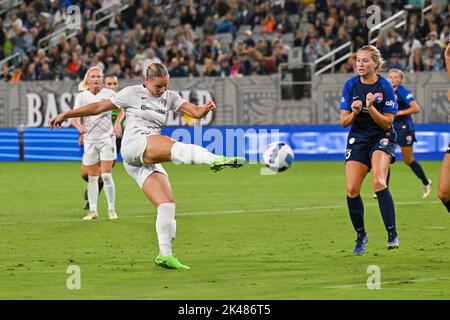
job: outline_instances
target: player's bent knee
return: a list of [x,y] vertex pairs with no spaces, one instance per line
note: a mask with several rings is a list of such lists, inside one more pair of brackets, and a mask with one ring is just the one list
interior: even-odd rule
[[374,181],[373,186],[373,190],[378,191],[380,191],[386,189],[387,187],[386,181],[382,182],[384,181]]
[[360,194],[360,188],[355,187],[351,186],[347,186],[347,196],[351,198],[355,198],[359,196]]
[[109,184],[113,182],[112,174],[110,173],[103,173],[102,172],[101,177],[104,183]]
[[386,188],[387,188],[387,186],[386,179],[379,177],[375,177],[373,181],[373,187],[375,191],[380,191]]

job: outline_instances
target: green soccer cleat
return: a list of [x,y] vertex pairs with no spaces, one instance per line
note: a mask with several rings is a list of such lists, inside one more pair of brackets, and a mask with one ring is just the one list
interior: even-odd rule
[[155,259],[155,264],[160,267],[168,269],[170,269],[189,270],[191,268],[188,266],[183,264],[173,255],[166,256],[158,255]]
[[241,157],[233,157],[217,156],[210,164],[210,169],[215,172],[217,172],[228,166],[229,167],[234,168],[238,168],[242,166],[246,163],[246,162],[245,158]]

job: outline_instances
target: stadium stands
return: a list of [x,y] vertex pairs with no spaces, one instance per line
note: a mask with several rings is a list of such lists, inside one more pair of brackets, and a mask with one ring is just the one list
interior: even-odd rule
[[[280,64],[288,61],[288,57],[302,58],[304,63],[313,63],[328,53],[330,58],[316,65],[317,69],[334,61],[339,61],[325,72],[353,72],[353,60],[349,46],[342,50],[335,50],[350,41],[353,50],[373,40],[382,52],[388,65],[412,72],[443,70],[443,54],[446,42],[450,35],[450,5],[445,1],[426,1],[422,8],[415,6],[415,1],[400,0],[392,1],[375,0],[371,1],[356,0],[344,2],[320,0],[286,1],[201,0],[197,1],[147,0],[94,0],[84,1],[79,5],[80,25],[73,18],[77,12],[68,0],[50,1],[41,0],[25,1],[2,1],[0,3],[0,80],[16,82],[23,80],[79,80],[91,65],[100,65],[108,73],[114,72],[121,78],[132,78],[140,75],[149,61],[159,60],[167,64],[173,76],[236,76],[263,75],[276,73]],[[367,25],[367,7],[373,3],[381,8],[381,21],[385,20],[403,10],[405,21],[387,25],[373,34],[378,36],[370,40]],[[296,54],[290,53],[294,47]]]

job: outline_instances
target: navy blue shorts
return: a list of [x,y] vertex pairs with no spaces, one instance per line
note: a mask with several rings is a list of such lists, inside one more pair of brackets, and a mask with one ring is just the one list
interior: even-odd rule
[[356,161],[362,163],[371,168],[371,160],[372,156],[375,151],[380,150],[385,152],[391,156],[391,164],[396,161],[395,153],[396,145],[397,147],[396,141],[390,138],[381,136],[380,138],[373,140],[369,142],[365,141],[358,141],[358,138],[353,137],[349,137],[347,141],[346,161]]
[[396,129],[397,135],[397,143],[402,147],[409,147],[411,146],[417,141],[415,136],[415,132],[412,130],[408,129],[404,130],[400,129]]
[[448,148],[446,152],[448,154],[450,154],[450,144],[449,142]]

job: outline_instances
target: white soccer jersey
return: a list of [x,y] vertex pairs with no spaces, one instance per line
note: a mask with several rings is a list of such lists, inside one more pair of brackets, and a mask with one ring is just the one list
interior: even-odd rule
[[111,102],[119,108],[124,108],[125,112],[126,120],[124,138],[126,140],[130,140],[139,135],[159,134],[160,128],[166,124],[169,110],[177,111],[180,106],[187,101],[181,97],[178,93],[167,89],[161,97],[156,98],[142,85],[129,86],[118,92],[117,95],[111,98]]
[[[109,139],[114,136],[111,115],[112,111],[107,111],[100,114],[84,117],[84,124],[87,130],[87,132],[84,137],[84,140],[88,142],[98,142],[103,141]],[[78,94],[76,97],[74,105],[74,109],[84,106],[91,103],[99,102],[103,100],[108,100],[116,95],[115,91],[105,88],[104,87],[101,91],[94,95],[90,91],[86,90]]]

